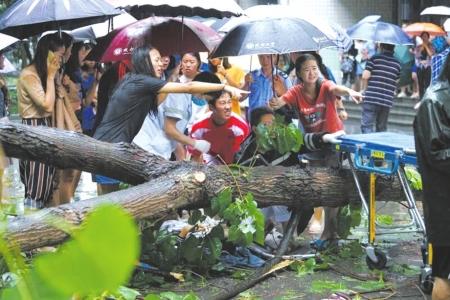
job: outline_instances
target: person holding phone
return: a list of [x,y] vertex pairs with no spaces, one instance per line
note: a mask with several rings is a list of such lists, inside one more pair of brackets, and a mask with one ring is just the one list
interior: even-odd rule
[[[60,67],[65,50],[63,42],[57,33],[43,36],[38,42],[34,57],[30,65],[29,65],[22,70],[17,83],[17,95],[18,99],[19,113],[22,119],[22,124],[33,126],[52,126],[52,115],[55,105],[56,94],[55,91],[55,78]],[[25,186],[25,206],[27,207],[40,209],[48,205],[53,192],[53,179],[55,172],[55,167],[45,164],[21,159],[19,164],[21,180]]]

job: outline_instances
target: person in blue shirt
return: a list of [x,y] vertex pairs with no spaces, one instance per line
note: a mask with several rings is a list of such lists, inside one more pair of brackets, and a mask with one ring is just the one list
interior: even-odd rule
[[248,116],[252,110],[258,107],[268,106],[269,100],[273,98],[275,89],[276,96],[282,96],[288,89],[292,87],[292,84],[287,75],[283,72],[274,68],[275,58],[271,57],[271,55],[258,55],[259,63],[260,61],[261,68],[248,73],[245,78],[245,83],[243,89],[251,92],[249,96],[249,107]]

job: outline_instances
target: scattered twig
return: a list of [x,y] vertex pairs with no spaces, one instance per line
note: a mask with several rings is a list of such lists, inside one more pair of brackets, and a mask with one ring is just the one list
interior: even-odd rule
[[354,273],[347,270],[345,271],[343,271],[337,268],[330,264],[329,266],[330,270],[331,270],[342,275],[346,276],[362,281],[366,281],[370,280],[379,279],[377,278],[365,277]]
[[424,300],[425,299],[426,300],[427,298],[425,294],[422,290],[417,284],[413,284],[419,291],[421,294]]

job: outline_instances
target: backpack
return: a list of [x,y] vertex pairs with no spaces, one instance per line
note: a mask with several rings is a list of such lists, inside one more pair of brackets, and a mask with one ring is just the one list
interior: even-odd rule
[[351,58],[347,57],[345,58],[344,58],[341,64],[341,66],[340,68],[343,73],[351,73],[353,70],[353,60]]

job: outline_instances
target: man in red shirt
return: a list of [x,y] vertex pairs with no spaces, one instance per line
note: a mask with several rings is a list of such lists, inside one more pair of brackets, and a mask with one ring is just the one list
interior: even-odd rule
[[[229,164],[233,162],[234,156],[240,149],[240,145],[249,134],[249,125],[239,116],[231,111],[232,103],[230,92],[221,91],[204,94],[205,99],[208,101],[209,107],[211,112],[203,119],[198,121],[192,126],[191,137],[197,140],[207,140],[211,145],[209,152],[203,154],[195,149],[189,148],[192,155],[192,160],[200,162],[204,162],[208,164]],[[221,82],[217,77],[219,84]]]

